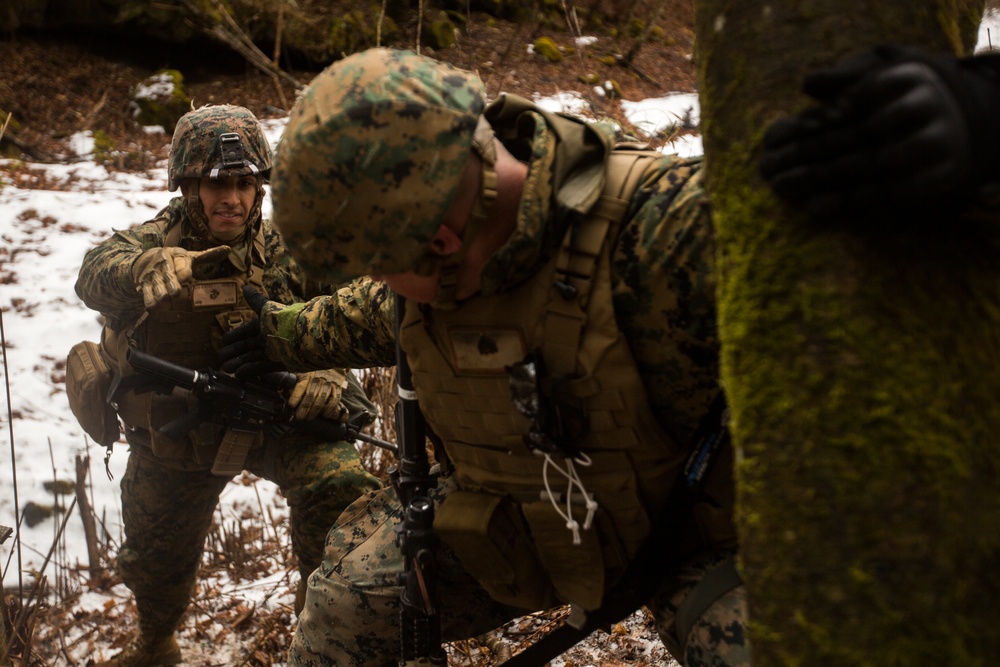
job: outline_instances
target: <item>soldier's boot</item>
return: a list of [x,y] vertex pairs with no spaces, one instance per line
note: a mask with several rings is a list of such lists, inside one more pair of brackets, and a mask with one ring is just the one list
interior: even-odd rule
[[107,661],[96,663],[93,667],[161,667],[180,664],[182,660],[181,651],[173,634],[158,637],[141,631],[125,648]]

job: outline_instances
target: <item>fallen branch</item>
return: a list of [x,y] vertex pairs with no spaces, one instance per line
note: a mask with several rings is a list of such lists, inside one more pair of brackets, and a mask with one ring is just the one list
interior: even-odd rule
[[280,68],[276,62],[272,62],[253,42],[240,27],[221,3],[214,2],[215,8],[224,19],[226,27],[205,15],[191,0],[184,0],[184,4],[192,14],[208,21],[211,26],[201,28],[205,33],[226,44],[241,55],[252,65],[273,79],[283,108],[289,109],[288,101],[278,79],[288,82],[297,90],[302,88],[303,84]]

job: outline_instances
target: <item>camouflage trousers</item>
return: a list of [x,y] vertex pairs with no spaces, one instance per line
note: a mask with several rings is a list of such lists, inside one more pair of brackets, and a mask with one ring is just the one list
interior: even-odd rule
[[[178,469],[153,456],[146,432],[129,432],[130,453],[121,487],[125,539],[118,556],[119,570],[126,585],[134,593],[142,630],[158,635],[171,634],[179,624],[193,592],[204,545],[220,495],[230,480],[200,469]],[[263,445],[251,451],[244,466],[247,471],[277,484],[289,504],[292,544],[303,580],[320,564],[327,532],[345,507],[360,496],[380,487],[379,481],[363,470],[355,446],[346,442],[318,442],[300,435],[266,439]]]
[[[323,562],[309,577],[305,602],[289,654],[288,667],[380,667],[398,664],[401,651],[399,635],[399,578],[404,566],[394,539],[394,529],[403,515],[393,490],[387,489],[363,497],[346,509],[328,536]],[[692,562],[661,586],[649,603],[657,622],[657,630],[669,651],[686,667],[750,667],[749,645],[745,637],[746,607],[744,587],[739,585],[708,606],[692,625],[685,643],[674,634],[674,612],[705,573],[714,569],[728,554],[715,553]],[[438,555],[442,639],[446,642],[476,637],[524,614],[525,610],[497,603],[463,568],[452,551],[442,545]]]

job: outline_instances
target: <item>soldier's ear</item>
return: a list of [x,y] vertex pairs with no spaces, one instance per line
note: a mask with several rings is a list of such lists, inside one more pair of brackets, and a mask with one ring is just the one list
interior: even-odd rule
[[462,238],[453,230],[445,224],[441,224],[430,244],[430,249],[433,254],[443,257],[456,253],[462,246]]

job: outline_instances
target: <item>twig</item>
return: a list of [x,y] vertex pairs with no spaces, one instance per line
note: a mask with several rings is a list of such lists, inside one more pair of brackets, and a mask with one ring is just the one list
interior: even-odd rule
[[[251,64],[274,79],[279,97],[283,108],[288,109],[288,103],[277,79],[282,79],[290,83],[297,90],[304,86],[296,79],[282,70],[257,48],[253,42],[240,27],[219,0],[214,0],[213,5],[224,19],[229,28],[228,30],[220,24],[215,23],[210,27],[203,27],[203,31],[225,43],[242,55]],[[199,17],[206,18],[204,13],[190,0],[183,0],[190,12]]]
[[275,37],[275,41],[272,60],[273,64],[276,68],[279,67],[280,57],[281,41],[283,26],[283,18],[284,14],[285,0],[278,0],[278,11],[276,20]]
[[75,667],[76,661],[72,657],[69,652],[65,642],[65,635],[62,629],[59,629],[57,633],[59,640],[60,648],[62,653],[65,657],[68,665]]
[[420,46],[422,25],[424,18],[424,0],[418,0],[418,13],[416,30],[415,49],[416,53],[420,55]]
[[[12,471],[13,489],[13,495],[15,514],[19,518],[17,528],[17,535],[15,539],[18,567],[18,600],[22,599],[23,595],[22,561],[20,523],[21,511],[19,501],[16,460],[15,442],[13,430],[13,420],[9,373],[9,365],[7,357],[7,348],[3,320],[3,310],[0,308],[0,348],[2,348],[2,355],[4,370],[4,380],[7,406],[8,428],[10,440],[10,455]],[[2,138],[11,117],[9,112],[0,134]]]
[[[252,486],[261,512],[261,518],[267,515],[259,491],[258,486],[255,482]],[[276,526],[272,523],[270,525],[273,537],[276,543],[279,539]],[[262,530],[262,534],[266,534],[266,530]],[[268,525],[268,522],[262,522],[264,525]]]
[[108,97],[109,89],[105,89],[100,99],[82,120],[81,125],[85,126],[89,125],[104,106]]
[[[48,552],[38,573],[37,585],[32,588],[26,603],[22,602],[21,609],[13,628],[13,635],[18,637],[21,629],[28,625],[28,618],[31,614],[32,604],[45,583],[44,573],[62,536],[69,517],[76,504],[76,498],[74,498],[67,511],[59,528],[55,539]],[[30,638],[26,638],[24,662],[28,665],[28,658],[30,654]],[[9,646],[0,657],[0,665],[8,658]]]
[[76,480],[74,486],[76,497],[80,507],[80,514],[83,525],[89,564],[89,574],[93,579],[101,570],[100,552],[98,546],[96,524],[92,507],[87,496],[86,482],[89,470],[89,457],[81,457],[78,453],[75,460],[76,464]]
[[379,17],[376,29],[376,45],[377,47],[381,46],[381,37],[382,29],[386,12],[386,6],[387,0],[382,0]]

